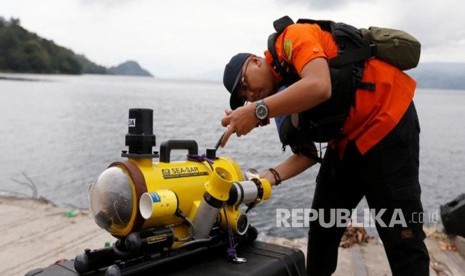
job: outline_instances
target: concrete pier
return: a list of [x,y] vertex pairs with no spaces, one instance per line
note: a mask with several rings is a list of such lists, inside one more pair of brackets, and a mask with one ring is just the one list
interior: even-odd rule
[[[12,197],[0,197],[0,275],[23,275],[30,270],[51,265],[63,259],[71,259],[83,252],[85,248],[101,248],[107,243],[113,243],[116,239],[97,226],[86,210],[80,210],[54,205],[49,202],[31,199],[24,199]],[[381,243],[377,238],[359,239],[340,248],[339,253],[338,268],[335,275],[345,276],[352,275],[362,276],[367,275],[392,275]],[[465,275],[465,239],[458,237],[449,237],[433,229],[425,229],[428,235],[426,241],[431,257],[430,275]],[[263,241],[301,249],[306,254],[306,239],[297,239],[293,240],[276,237],[265,237]]]

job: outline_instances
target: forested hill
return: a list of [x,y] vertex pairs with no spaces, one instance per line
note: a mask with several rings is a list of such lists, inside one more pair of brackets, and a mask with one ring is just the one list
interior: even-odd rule
[[52,41],[41,38],[33,33],[29,32],[20,26],[19,19],[12,19],[8,21],[0,18],[0,70],[10,72],[45,73],[82,74],[82,66],[75,57],[73,51],[57,45]]
[[123,72],[116,71],[94,63],[86,58],[84,55],[77,55],[71,50],[56,44],[51,40],[45,39],[21,27],[19,19],[6,20],[0,16],[0,72],[36,73],[55,74],[108,74],[150,76],[152,75],[137,65],[135,69],[139,68],[142,70],[127,70]]

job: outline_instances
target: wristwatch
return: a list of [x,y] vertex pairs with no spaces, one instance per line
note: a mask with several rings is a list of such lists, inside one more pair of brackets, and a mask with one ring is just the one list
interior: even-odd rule
[[257,103],[255,110],[255,114],[257,118],[261,121],[263,121],[267,119],[268,117],[268,109],[266,105],[265,104],[264,100],[259,100]]

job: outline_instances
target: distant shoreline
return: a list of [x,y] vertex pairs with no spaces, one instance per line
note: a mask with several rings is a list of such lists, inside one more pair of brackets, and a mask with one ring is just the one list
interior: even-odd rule
[[46,81],[41,79],[28,78],[18,77],[14,77],[0,76],[0,80],[18,81]]

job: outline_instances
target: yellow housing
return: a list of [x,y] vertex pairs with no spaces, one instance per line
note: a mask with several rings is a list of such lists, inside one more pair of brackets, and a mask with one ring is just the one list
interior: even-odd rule
[[[189,232],[188,227],[180,217],[173,213],[175,203],[180,211],[188,217],[193,218],[193,212],[207,190],[214,196],[223,201],[228,200],[230,185],[217,184],[223,180],[230,182],[243,180],[242,172],[236,162],[226,157],[219,157],[211,165],[206,162],[184,161],[162,162],[152,162],[152,158],[143,158],[139,159],[129,158],[126,162],[114,162],[102,175],[113,175],[107,182],[114,181],[116,175],[122,179],[125,174],[125,179],[118,181],[126,183],[111,186],[112,183],[106,183],[106,191],[96,191],[102,184],[98,179],[91,189],[89,196],[91,211],[96,219],[104,214],[106,223],[96,223],[116,237],[125,237],[132,232],[144,229],[169,225],[173,225],[175,235],[187,236]],[[158,211],[166,209],[154,217],[143,219],[139,212],[139,202],[143,193],[139,195],[136,186],[144,186],[147,193],[164,191],[165,196],[169,195],[172,206],[168,207],[158,206]],[[126,194],[130,194],[131,198],[126,197],[123,203],[115,203],[120,201],[114,201],[114,196],[107,195],[122,194],[123,187]],[[141,174],[141,180],[135,180],[137,171]],[[127,214],[125,219],[119,219],[122,213]],[[214,167],[217,173],[211,173]],[[219,182],[214,185],[212,181]],[[215,179],[219,176],[223,179]]]

